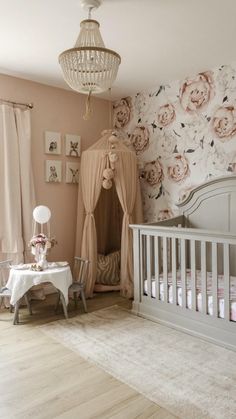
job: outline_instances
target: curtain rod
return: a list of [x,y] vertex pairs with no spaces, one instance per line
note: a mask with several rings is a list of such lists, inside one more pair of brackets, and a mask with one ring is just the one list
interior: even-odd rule
[[29,108],[29,109],[33,109],[34,106],[33,103],[21,103],[10,101],[11,100],[0,99],[1,102],[9,103],[15,105],[25,106]]

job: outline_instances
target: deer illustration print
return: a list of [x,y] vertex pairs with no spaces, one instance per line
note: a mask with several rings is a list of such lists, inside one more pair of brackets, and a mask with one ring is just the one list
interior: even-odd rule
[[77,183],[77,179],[78,169],[74,169],[70,168],[68,169],[70,170],[72,175],[71,182],[72,183]]

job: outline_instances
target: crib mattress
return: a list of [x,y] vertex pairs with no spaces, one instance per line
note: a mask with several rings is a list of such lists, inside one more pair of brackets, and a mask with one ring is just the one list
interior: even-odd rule
[[[230,276],[230,317],[232,321],[236,321],[236,277]],[[224,279],[223,275],[218,275],[218,314],[220,318],[224,318]],[[213,307],[212,284],[212,273],[208,271],[207,276],[207,300],[208,314],[213,316]],[[197,302],[196,300],[197,311],[202,311],[202,304],[201,281],[201,271],[196,271],[196,292]],[[190,268],[186,272],[186,300],[187,308],[192,309],[191,274]],[[182,307],[182,296],[181,275],[181,271],[177,271],[177,304]],[[168,302],[173,304],[173,295],[172,274],[170,271],[168,274]],[[159,292],[161,301],[164,301],[164,289],[163,274],[159,275],[160,290]],[[151,281],[152,285],[151,296],[156,299],[156,282],[153,277]],[[147,295],[147,280],[144,280],[144,294]]]

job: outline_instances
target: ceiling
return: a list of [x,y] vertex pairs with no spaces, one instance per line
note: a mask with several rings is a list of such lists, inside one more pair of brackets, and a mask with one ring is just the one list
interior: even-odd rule
[[[119,70],[117,79],[112,89],[111,98],[115,99],[134,94],[139,91],[149,89],[172,80],[180,79],[197,72],[212,68],[220,64],[230,63],[236,60],[236,25],[235,21],[236,11],[236,0],[103,0],[101,7],[92,13],[92,18],[97,19],[101,27],[101,31],[106,47],[117,51],[121,56],[122,60]],[[80,0],[0,0],[0,72],[11,75],[63,88],[68,88],[63,80],[61,70],[58,63],[58,56],[63,50],[73,47],[79,32],[79,22],[88,16],[80,5]],[[108,94],[99,95],[105,98],[109,98]]]

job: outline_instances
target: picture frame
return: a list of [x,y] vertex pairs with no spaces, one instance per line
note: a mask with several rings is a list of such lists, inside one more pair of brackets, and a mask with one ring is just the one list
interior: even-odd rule
[[57,132],[49,131],[45,131],[45,154],[61,155],[61,133]]
[[62,161],[60,160],[46,160],[45,163],[45,181],[49,183],[60,183],[62,180]]
[[78,184],[79,180],[79,163],[75,162],[66,162],[66,183],[77,184]]
[[65,148],[66,146],[65,152],[66,156],[71,157],[80,157],[81,153],[81,137],[78,135],[66,134],[65,139],[65,144],[66,142]]

